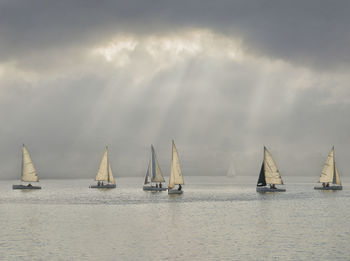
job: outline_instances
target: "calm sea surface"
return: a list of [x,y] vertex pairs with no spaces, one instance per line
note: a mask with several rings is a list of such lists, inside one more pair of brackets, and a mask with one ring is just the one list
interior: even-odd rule
[[184,195],[169,196],[166,192],[154,193],[142,191],[143,178],[119,178],[116,190],[99,190],[87,188],[93,180],[44,180],[40,183],[44,189],[35,191],[12,191],[12,184],[19,183],[14,181],[0,181],[0,260],[312,260],[350,260],[350,183],[344,182],[344,190],[335,192],[314,191],[312,180],[318,179],[285,178],[287,192],[283,193],[261,195],[255,192],[256,178],[196,177],[185,177]]

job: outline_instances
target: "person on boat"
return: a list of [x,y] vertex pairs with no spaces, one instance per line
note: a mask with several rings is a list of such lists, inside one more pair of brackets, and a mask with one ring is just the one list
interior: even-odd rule
[[162,183],[159,183],[159,188],[162,188]]
[[156,188],[158,188],[158,184],[156,182]]
[[98,181],[97,186],[100,186],[101,182],[100,184],[100,181]]
[[182,188],[181,184],[180,183],[178,189],[180,192]]
[[327,181],[326,186],[327,187],[329,187],[329,183]]
[[322,186],[325,187],[326,187],[326,185],[323,181]]
[[28,187],[32,187],[32,185],[30,183],[26,186]]
[[275,184],[270,184],[270,189],[276,189]]
[[102,187],[104,185],[102,180],[101,185]]

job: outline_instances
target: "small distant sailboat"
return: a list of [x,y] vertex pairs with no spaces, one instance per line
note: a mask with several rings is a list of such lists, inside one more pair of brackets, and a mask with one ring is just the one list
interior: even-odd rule
[[236,176],[235,164],[234,163],[232,159],[231,162],[231,163],[228,170],[226,174],[226,176],[232,178]]
[[35,168],[30,155],[24,144],[23,143],[22,150],[22,171],[21,180],[24,182],[28,182],[27,186],[22,184],[20,185],[13,185],[13,189],[41,189],[41,187],[39,186],[35,186],[31,185],[31,182],[39,182],[39,179]]
[[[277,188],[276,189],[275,185],[283,185],[283,182],[281,178],[280,173],[274,160],[272,157],[271,153],[269,152],[265,146],[264,147],[264,158],[261,169],[256,189],[257,192],[285,192],[286,190],[287,189]],[[268,183],[271,187],[267,187]]]
[[[108,147],[106,146],[103,156],[101,160],[100,164],[95,180],[98,182],[97,185],[90,185],[90,188],[116,188],[116,186],[111,167],[108,157]],[[106,181],[106,184],[102,183]]]
[[[181,184],[182,186],[184,183],[179,158],[177,150],[174,141],[172,141],[172,156],[171,171],[168,189],[168,194],[181,194],[183,193]],[[178,188],[175,188],[175,185],[179,185]]]
[[[163,191],[167,190],[167,188],[162,186],[162,183],[165,182],[164,178],[159,165],[153,145],[151,145],[151,156],[146,174],[143,189],[145,191]],[[156,182],[156,185],[152,184]]]
[[[322,183],[322,187],[315,186],[314,189],[319,190],[342,190],[342,186],[339,175],[338,170],[336,166],[335,159],[334,146],[333,146],[323,166],[320,177],[319,182]],[[330,186],[329,183],[333,183]]]

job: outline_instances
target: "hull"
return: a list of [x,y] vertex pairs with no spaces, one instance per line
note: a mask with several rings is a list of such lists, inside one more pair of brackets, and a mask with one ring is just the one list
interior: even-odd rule
[[35,186],[19,185],[13,185],[13,189],[25,189],[29,190],[34,189],[41,189],[41,186]]
[[146,191],[165,191],[168,189],[165,187],[159,188],[151,186],[143,186],[143,190]]
[[323,186],[319,187],[315,186],[314,189],[317,190],[342,190],[342,186],[336,186],[322,187]]
[[256,187],[256,191],[261,193],[270,192],[285,192],[286,190],[287,189],[279,188],[274,189],[267,187]]
[[95,188],[104,189],[109,188],[107,189],[116,188],[116,184],[105,184],[103,185],[99,185],[101,186],[95,185],[90,185],[90,188]]
[[174,189],[169,189],[168,192],[168,194],[183,194],[183,191],[182,190]]

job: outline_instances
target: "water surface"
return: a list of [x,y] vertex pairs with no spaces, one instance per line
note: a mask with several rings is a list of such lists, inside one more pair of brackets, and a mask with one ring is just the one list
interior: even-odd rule
[[315,191],[312,182],[295,177],[286,182],[287,192],[283,193],[261,195],[255,192],[256,178],[196,177],[186,177],[183,195],[169,195],[165,192],[152,193],[142,191],[142,178],[119,178],[116,190],[100,190],[87,188],[92,180],[41,180],[42,190],[24,191],[13,191],[11,187],[16,181],[0,181],[0,260],[206,260],[345,260],[350,258],[349,242],[350,238],[350,188],[345,182],[344,190],[335,192]]

